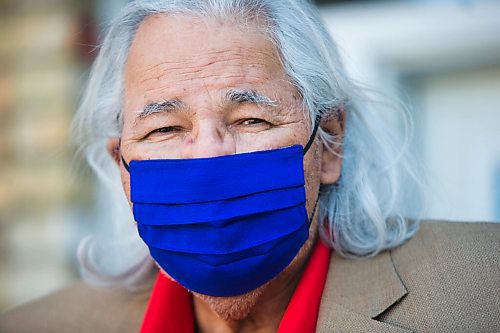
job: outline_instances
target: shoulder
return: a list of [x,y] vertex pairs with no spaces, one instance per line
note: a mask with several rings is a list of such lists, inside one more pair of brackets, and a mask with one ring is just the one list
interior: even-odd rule
[[104,332],[138,332],[140,327],[149,296],[149,292],[132,292],[122,289],[113,289],[92,287],[80,282],[48,296],[13,309],[3,314],[0,318],[0,332]]
[[417,327],[423,331],[452,331],[458,329],[462,331],[489,331],[499,323],[494,323],[499,318],[498,305],[498,296],[500,292],[500,224],[490,223],[474,223],[426,221],[422,223],[419,232],[404,245],[391,251],[390,255],[395,269],[409,293],[397,305],[393,307],[382,316],[387,321],[402,322],[411,327]]
[[331,259],[328,275],[323,294],[318,322],[319,332],[348,331],[347,327],[354,328],[350,331],[363,332],[383,331],[392,332],[410,331],[423,332],[500,332],[498,297],[500,293],[500,224],[486,223],[469,223],[426,221],[421,223],[419,230],[413,237],[401,246],[368,259],[345,259],[334,253]]
[[[499,273],[500,237],[500,224],[476,222],[472,223],[436,221],[423,221],[419,230],[414,237],[401,246],[390,251],[392,260],[399,273],[403,275],[409,274],[428,275],[434,277],[442,275],[441,281],[478,279],[477,281],[495,277]],[[465,272],[473,272],[468,278],[460,275]]]
[[[445,249],[450,247],[457,248],[456,247],[481,250],[486,246],[494,245],[499,246],[498,241],[500,238],[500,223],[478,222],[459,222],[437,221],[423,221],[420,226],[419,230],[413,238],[404,246],[400,248],[404,250],[408,248],[420,248],[430,246],[438,250]],[[498,242],[492,245],[493,240]]]

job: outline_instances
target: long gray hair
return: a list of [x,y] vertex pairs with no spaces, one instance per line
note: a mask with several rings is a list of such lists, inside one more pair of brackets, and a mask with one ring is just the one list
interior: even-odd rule
[[[418,228],[418,222],[409,222],[403,217],[405,202],[416,194],[409,191],[411,181],[416,180],[414,164],[409,161],[407,149],[411,124],[405,107],[379,102],[348,78],[344,70],[336,47],[314,7],[304,0],[138,0],[127,5],[110,27],[91,71],[89,81],[74,123],[75,140],[93,170],[109,189],[113,204],[109,222],[111,233],[99,242],[99,236],[85,239],[78,250],[83,278],[90,282],[103,285],[116,284],[131,287],[142,287],[154,264],[137,233],[131,212],[121,188],[119,169],[106,151],[106,142],[109,137],[120,137],[122,125],[123,73],[129,48],[140,23],[149,16],[159,14],[193,16],[205,18],[230,20],[236,24],[246,25],[249,19],[259,17],[264,22],[263,33],[277,46],[284,70],[301,95],[304,109],[309,111],[311,122],[319,115],[327,115],[332,112],[344,112],[346,120],[345,136],[341,140],[320,129],[319,135],[326,147],[333,149],[342,146],[342,171],[338,183],[321,187],[319,205],[319,231],[323,240],[342,255],[352,257],[372,256],[385,249],[396,247],[412,236]],[[400,134],[386,120],[384,114],[389,108],[402,120],[403,130]]]

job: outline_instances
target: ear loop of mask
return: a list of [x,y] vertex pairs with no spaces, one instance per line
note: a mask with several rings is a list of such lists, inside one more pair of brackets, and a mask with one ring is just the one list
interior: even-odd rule
[[307,143],[303,149],[304,156],[312,145],[315,139],[319,126],[321,119],[321,115],[317,115],[315,119],[314,127],[311,135]]
[[119,143],[120,157],[124,167],[127,172],[130,173],[129,166],[127,162],[125,160],[122,154],[121,153],[121,140],[120,138]]
[[[312,145],[316,136],[319,126],[321,118],[321,116],[317,115],[315,119],[315,123],[314,126],[313,131],[307,143],[303,149],[304,156]],[[126,171],[130,172],[128,163],[125,160],[122,154],[120,154],[120,157]],[[119,148],[121,151],[121,139],[119,142]]]
[[310,218],[309,217],[309,222],[308,227],[310,227],[313,221],[317,207],[319,200],[320,195],[319,194],[319,190],[318,192],[317,199],[316,199],[314,207]]
[[[317,115],[315,119],[315,121],[313,131],[309,139],[309,140],[303,150],[303,151],[304,156],[312,145],[315,139],[319,126],[321,119],[321,115]],[[309,217],[309,222],[308,227],[310,227],[313,221],[317,207],[319,200],[319,188],[318,191],[317,197],[315,201],[314,207],[310,219]]]

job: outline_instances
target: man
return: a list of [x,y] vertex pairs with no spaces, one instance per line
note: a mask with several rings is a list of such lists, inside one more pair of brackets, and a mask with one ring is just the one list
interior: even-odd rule
[[[96,62],[77,120],[80,144],[90,153],[105,142],[111,158],[96,163],[95,155],[88,155],[99,173],[117,169],[140,236],[160,270],[152,293],[134,293],[118,289],[98,289],[81,284],[6,314],[0,327],[5,331],[132,332],[141,328],[141,332],[422,332],[498,331],[498,228],[487,224],[424,223],[417,234],[418,224],[399,217],[401,178],[412,173],[412,166],[395,158],[399,154],[375,110],[360,108],[361,93],[345,77],[335,47],[311,6],[301,1],[212,1],[139,1],[131,3],[113,25]],[[341,257],[372,257],[366,260],[345,259]]]

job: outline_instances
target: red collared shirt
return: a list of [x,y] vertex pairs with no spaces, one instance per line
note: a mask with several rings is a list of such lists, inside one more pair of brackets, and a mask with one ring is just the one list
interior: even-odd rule
[[[315,333],[321,297],[326,279],[330,260],[330,249],[319,240],[315,246],[301,278],[279,325],[278,333]],[[167,278],[162,274],[158,274],[146,312],[140,333],[194,333],[195,327],[191,295],[186,289],[179,284]]]

